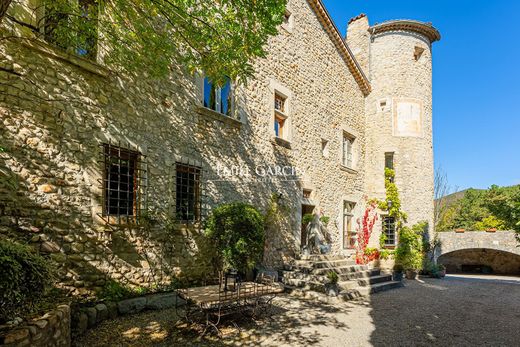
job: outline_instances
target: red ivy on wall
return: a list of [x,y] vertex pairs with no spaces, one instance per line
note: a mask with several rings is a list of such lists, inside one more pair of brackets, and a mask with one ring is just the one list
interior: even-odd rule
[[361,223],[359,219],[357,220],[358,228],[358,241],[356,251],[356,264],[367,264],[371,261],[376,259],[379,255],[377,251],[366,254],[365,249],[366,251],[375,223],[378,219],[377,209],[378,205],[376,200],[368,200],[366,208]]

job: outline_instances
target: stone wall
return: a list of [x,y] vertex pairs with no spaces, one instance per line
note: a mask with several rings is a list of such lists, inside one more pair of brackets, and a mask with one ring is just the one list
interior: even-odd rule
[[[17,74],[0,73],[0,136],[5,152],[0,153],[0,231],[2,235],[27,240],[59,264],[61,283],[75,294],[86,295],[101,289],[109,278],[130,286],[144,286],[168,284],[175,273],[206,272],[211,265],[204,255],[205,244],[200,226],[174,223],[175,162],[194,163],[203,169],[204,206],[206,213],[219,204],[234,201],[246,201],[265,211],[273,194],[281,194],[285,213],[268,235],[264,266],[279,266],[285,259],[295,256],[299,249],[302,187],[311,188],[316,210],[331,217],[330,228],[335,252],[341,252],[342,204],[344,199],[358,203],[356,214],[361,212],[365,172],[365,130],[364,97],[349,69],[307,1],[295,0],[288,3],[295,22],[292,31],[283,30],[267,44],[268,56],[255,62],[255,75],[247,85],[236,87],[236,119],[222,116],[201,107],[196,80],[181,67],[173,67],[170,76],[159,81],[142,76],[118,75],[99,64],[68,55],[33,38],[26,41],[16,40],[0,46],[2,67],[14,70]],[[142,154],[147,170],[142,192],[146,202],[146,214],[138,225],[111,225],[102,215],[102,176],[101,145],[109,142],[136,149]],[[283,87],[291,92],[291,133],[290,149],[273,139],[273,86]],[[223,179],[218,174],[218,167],[246,167],[253,172],[256,166],[296,166],[304,172],[297,180],[265,179],[238,176]],[[356,135],[356,170],[345,170],[340,166],[341,137],[345,128]],[[330,156],[324,157],[321,150],[322,139],[328,140]]]
[[54,346],[59,347],[67,347],[71,345],[71,313],[69,305],[60,305],[54,310],[47,313],[39,318],[24,322],[14,328],[0,327],[0,346],[10,347],[12,346],[23,347],[21,346],[42,347]]
[[[408,27],[381,32],[375,31],[376,25],[369,27],[366,17],[358,16],[349,26],[347,41],[352,43],[358,49],[369,49],[369,59],[367,75],[372,87],[372,92],[366,99],[366,132],[367,136],[366,155],[366,190],[370,197],[385,199],[384,175],[385,161],[385,152],[394,152],[395,182],[398,188],[402,205],[402,210],[408,214],[408,224],[412,225],[423,220],[429,223],[431,232],[433,224],[433,155],[432,132],[432,46],[428,37]],[[416,133],[398,133],[395,122],[399,102],[411,102],[417,104],[421,112],[420,127]],[[378,234],[371,239],[373,247],[378,246]],[[379,234],[382,229],[381,220],[374,229]],[[416,60],[415,56],[417,47],[424,50]]]
[[520,274],[520,249],[516,240],[514,231],[500,231],[494,232],[472,231],[467,231],[462,233],[452,232],[439,232],[438,237],[440,242],[440,246],[436,248],[435,257],[439,263],[446,265],[449,271],[453,272],[462,270],[462,265],[484,265],[492,268],[494,273],[516,274]]

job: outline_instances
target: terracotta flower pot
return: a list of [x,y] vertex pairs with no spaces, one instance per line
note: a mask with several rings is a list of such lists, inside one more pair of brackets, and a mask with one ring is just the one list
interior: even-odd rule
[[455,232],[458,233],[464,233],[465,231],[465,229],[463,228],[462,228],[455,229]]
[[495,232],[498,230],[495,228],[490,228],[485,231],[487,232]]

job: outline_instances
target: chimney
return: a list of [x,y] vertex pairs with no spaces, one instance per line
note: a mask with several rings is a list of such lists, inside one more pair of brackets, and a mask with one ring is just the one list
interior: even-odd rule
[[361,14],[349,20],[347,29],[346,40],[348,45],[362,69],[365,75],[369,76],[369,47],[370,43],[369,24],[367,16],[365,14]]

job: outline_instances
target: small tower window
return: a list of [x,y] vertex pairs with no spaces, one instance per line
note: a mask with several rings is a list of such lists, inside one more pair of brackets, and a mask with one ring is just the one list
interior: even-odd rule
[[323,157],[328,157],[329,155],[329,141],[322,139],[321,142],[321,148]]
[[415,46],[414,55],[415,60],[418,61],[422,55],[425,50],[424,48],[417,46]]

